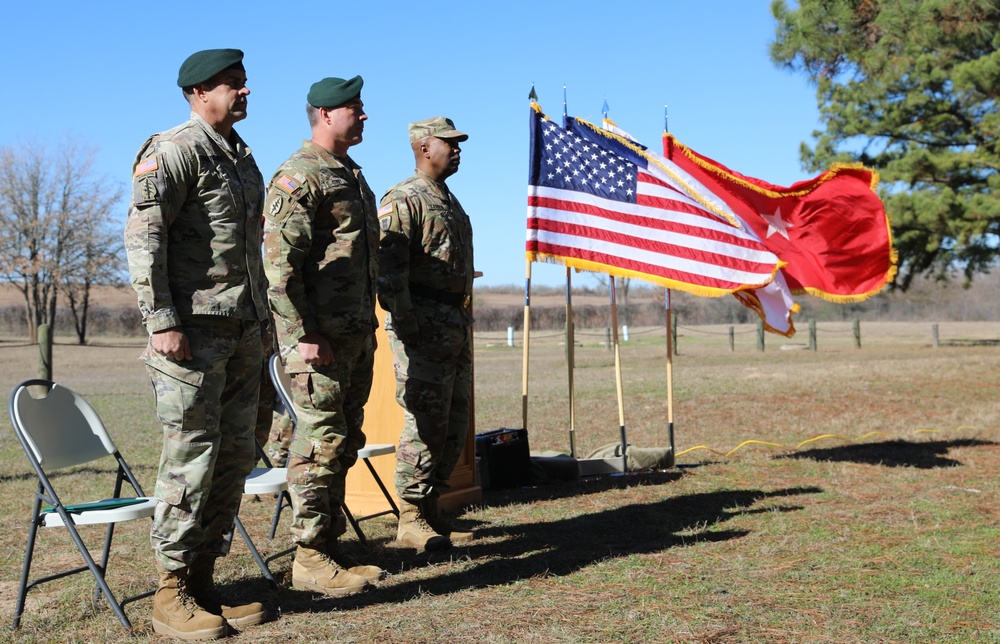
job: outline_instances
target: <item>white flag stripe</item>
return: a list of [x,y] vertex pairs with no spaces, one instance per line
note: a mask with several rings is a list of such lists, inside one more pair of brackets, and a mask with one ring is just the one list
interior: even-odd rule
[[762,249],[748,248],[723,241],[707,240],[702,236],[658,229],[609,219],[584,213],[573,212],[545,207],[535,207],[529,215],[539,219],[568,224],[573,224],[634,237],[640,245],[648,241],[674,245],[684,248],[715,253],[744,261],[772,265],[778,262],[774,254]]
[[528,240],[546,244],[593,252],[631,260],[700,276],[705,278],[741,284],[762,284],[771,280],[772,272],[766,268],[760,272],[741,271],[712,264],[649,251],[621,244],[612,243],[602,240],[539,230],[529,230]]

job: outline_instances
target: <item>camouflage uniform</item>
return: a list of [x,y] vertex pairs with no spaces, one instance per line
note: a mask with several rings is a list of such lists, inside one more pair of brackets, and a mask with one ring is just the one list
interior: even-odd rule
[[262,355],[260,321],[266,318],[265,283],[258,247],[263,190],[262,178],[249,149],[234,130],[231,144],[193,112],[189,122],[150,138],[139,151],[133,169],[132,201],[124,235],[132,283],[137,293],[144,324],[149,333],[176,327],[187,335],[193,359],[177,361],[154,352],[150,343],[143,356],[156,396],[156,410],[164,429],[163,447],[154,495],[159,499],[150,536],[158,563],[167,571],[186,567],[201,553],[214,557],[225,555],[244,483],[255,462],[253,436]]
[[[374,306],[378,231],[376,225],[374,196],[355,162],[348,156],[338,157],[310,141],[306,141],[276,172],[269,186],[265,207],[265,269],[270,282],[268,297],[275,321],[282,359],[292,381],[292,400],[298,423],[289,450],[288,479],[294,514],[291,529],[295,543],[317,550],[342,533],[347,523],[340,521],[347,470],[355,463],[366,439],[362,430],[363,410],[371,389],[374,358]],[[307,365],[298,351],[298,342],[306,333],[319,332],[331,345],[335,361],[329,365]]]
[[[474,272],[471,222],[462,207],[444,183],[438,183],[418,169],[416,174],[386,191],[378,217],[381,231],[378,290],[380,304],[388,311],[386,327],[393,352],[398,402],[404,408],[405,421],[398,448],[395,482],[399,498],[412,502],[441,495],[463,450],[470,420],[472,377],[471,293]],[[419,334],[419,346],[405,345],[399,338]]]

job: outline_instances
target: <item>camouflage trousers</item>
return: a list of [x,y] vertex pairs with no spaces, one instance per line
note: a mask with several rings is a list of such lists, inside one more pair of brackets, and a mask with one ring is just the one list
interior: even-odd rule
[[419,346],[404,345],[389,326],[387,330],[394,358],[397,400],[404,410],[404,423],[399,442],[394,480],[398,496],[413,503],[430,496],[437,496],[449,488],[448,482],[464,448],[470,423],[472,380],[472,347],[471,326],[441,326],[421,333]]
[[298,544],[314,548],[323,548],[329,539],[340,536],[346,528],[341,508],[344,501],[347,470],[357,462],[358,450],[364,447],[366,438],[362,430],[364,410],[371,389],[374,360],[373,333],[358,337],[330,338],[335,361],[332,365],[315,366],[315,372],[290,373],[292,382],[291,395],[297,423],[289,449],[288,466],[288,489],[292,502],[293,516],[291,526],[292,540]]
[[188,339],[193,360],[177,362],[156,353],[148,346],[143,358],[156,395],[156,411],[163,428],[163,444],[154,496],[159,499],[153,519],[151,541],[157,561],[164,569],[175,570],[185,567],[200,554],[216,557],[226,555],[246,477],[256,462],[253,433],[258,397],[262,350],[258,322],[215,316],[191,316],[183,319],[183,329]]

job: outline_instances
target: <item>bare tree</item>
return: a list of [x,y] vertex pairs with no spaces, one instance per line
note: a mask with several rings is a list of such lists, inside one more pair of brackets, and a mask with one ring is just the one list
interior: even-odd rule
[[122,195],[122,188],[105,177],[95,176],[93,168],[96,150],[67,137],[51,154],[44,144],[32,142],[0,147],[0,279],[13,284],[24,296],[29,339],[36,343],[38,324],[54,324],[60,288],[71,286],[76,289],[75,302],[89,301],[89,288],[107,276],[104,260],[98,260],[120,244],[111,226],[111,214]]

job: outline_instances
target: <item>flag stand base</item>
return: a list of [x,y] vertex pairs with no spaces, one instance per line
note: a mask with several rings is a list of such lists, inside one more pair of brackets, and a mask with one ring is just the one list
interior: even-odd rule
[[578,460],[581,477],[609,474],[619,474],[624,472],[622,458],[588,458]]

